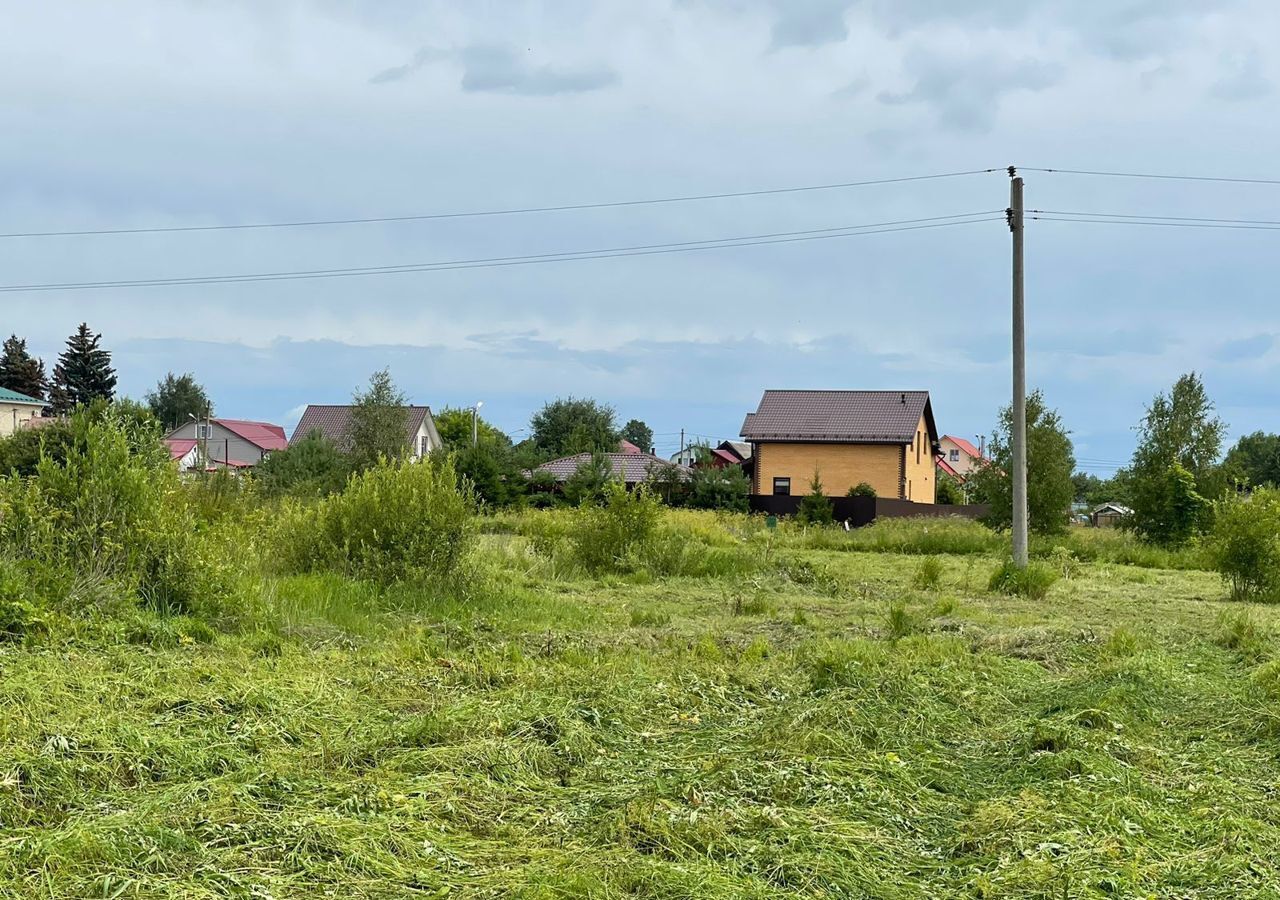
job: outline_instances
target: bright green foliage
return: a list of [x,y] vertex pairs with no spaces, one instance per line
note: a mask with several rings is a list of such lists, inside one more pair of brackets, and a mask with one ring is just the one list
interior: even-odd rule
[[[1214,413],[1214,408],[1199,377],[1193,372],[1180,377],[1168,395],[1157,393],[1139,426],[1139,440],[1130,469],[1132,484],[1130,505],[1133,509],[1130,525],[1136,533],[1152,543],[1175,546],[1186,541],[1192,532],[1209,520],[1200,520],[1201,497],[1217,498],[1225,486],[1222,475],[1215,466],[1226,426]],[[1189,491],[1182,473],[1189,473],[1191,481]]]
[[1233,496],[1218,503],[1213,528],[1207,547],[1209,558],[1214,567],[1230,585],[1235,599],[1280,602],[1280,489],[1259,488],[1248,498]]
[[113,400],[117,380],[116,374],[111,365],[111,354],[100,347],[101,335],[91,332],[86,323],[82,323],[75,334],[70,336],[54,370],[49,399],[55,413],[66,414],[79,405],[87,405],[96,400]]
[[744,513],[748,511],[748,497],[751,483],[739,465],[730,465],[722,467],[706,466],[695,468],[689,476],[687,505],[693,508],[730,511]]
[[57,421],[36,429],[21,429],[8,437],[0,439],[0,475],[13,474],[26,477],[34,474],[43,454],[56,460],[64,460],[67,447],[73,440],[71,425],[64,421]]
[[459,480],[452,460],[438,453],[417,462],[384,460],[351,478],[345,489],[312,505],[292,504],[281,512],[272,556],[285,571],[304,572],[332,571],[384,585],[419,578],[444,583],[457,576],[475,538],[473,494],[468,484]]
[[45,400],[48,384],[43,361],[33,356],[27,351],[27,341],[12,334],[4,343],[0,355],[0,386],[38,400]]
[[170,371],[145,398],[149,409],[167,432],[193,419],[207,418],[213,415],[213,406],[204,389],[189,372],[176,376]]
[[604,485],[602,503],[597,506],[586,506],[579,510],[571,535],[571,539],[579,561],[590,572],[627,571],[640,565],[645,551],[649,549],[657,533],[663,509],[661,502],[643,485],[630,492],[617,481],[609,481]]
[[610,460],[601,453],[593,453],[591,457],[582,463],[565,481],[562,490],[564,500],[572,506],[577,506],[600,503],[605,497],[608,486],[616,482]]
[[1186,543],[1201,530],[1202,524],[1207,521],[1210,505],[1196,490],[1196,481],[1191,472],[1175,462],[1169,464],[1163,472],[1147,471],[1135,480],[1133,495],[1134,511],[1130,524],[1131,529],[1146,541],[1158,545],[1177,547]]
[[71,418],[72,439],[61,459],[43,457],[31,478],[0,480],[0,554],[53,571],[69,572],[79,581],[107,581],[141,598],[152,608],[164,611],[212,610],[227,600],[225,567],[204,553],[193,538],[194,522],[181,495],[177,476],[159,439],[156,422],[116,414],[114,408],[80,409]]
[[847,491],[846,497],[856,497],[860,496],[874,498],[877,496],[875,488],[867,482],[861,482],[853,486]]
[[593,400],[570,397],[548,402],[531,419],[532,440],[538,451],[548,458],[565,456],[583,452],[613,452],[617,450],[619,435],[615,422],[615,412],[612,407]]
[[1224,476],[1230,481],[1248,486],[1265,486],[1280,487],[1280,434],[1272,434],[1258,431],[1240,438],[1228,452],[1223,463]]
[[252,476],[260,485],[264,494],[271,497],[290,496],[301,498],[314,498],[326,496],[342,489],[351,472],[352,460],[318,429],[291,444],[286,449],[275,451],[254,468]]
[[943,570],[942,562],[937,556],[927,556],[921,561],[913,579],[913,586],[921,590],[935,590],[940,586]]
[[405,407],[406,399],[394,384],[387,368],[373,373],[367,388],[354,394],[349,433],[351,441],[350,454],[353,467],[357,470],[367,469],[377,464],[380,459],[397,460],[408,456],[411,449],[408,432],[408,412]]
[[23,640],[44,633],[45,624],[33,600],[29,574],[21,571],[18,565],[0,559],[0,643]]
[[951,476],[938,470],[937,475],[935,503],[946,505],[956,505],[965,503],[961,487]]
[[[432,415],[446,449],[461,450],[472,446],[474,411],[470,408],[447,407]],[[511,442],[506,434],[480,416],[475,421],[475,432],[479,445],[492,449],[511,447]]]
[[654,445],[654,437],[652,429],[643,421],[633,418],[624,425],[620,437],[639,447],[642,452],[649,452]]
[[453,454],[454,462],[460,475],[470,483],[478,500],[492,509],[519,503],[525,494],[527,482],[522,472],[514,463],[508,449],[489,440],[476,447],[467,447]]
[[991,592],[1016,595],[1032,600],[1042,600],[1059,577],[1059,572],[1052,567],[1043,563],[1033,561],[1023,568],[1016,566],[1012,560],[1006,560],[992,575],[989,581],[988,588]]
[[[1037,390],[1026,398],[1027,458],[1027,492],[1030,530],[1043,534],[1060,534],[1067,526],[1067,516],[1075,491],[1072,479],[1075,463],[1070,437],[1057,412],[1047,407],[1042,392]],[[1012,515],[1012,414],[1010,406],[1000,411],[1000,424],[989,444],[990,464],[973,472],[968,481],[972,496],[980,502],[990,504],[990,512],[986,521],[992,528],[1009,528]]]
[[825,496],[819,472],[816,468],[810,483],[808,494],[801,498],[796,514],[796,520],[805,525],[828,525],[832,523],[834,516],[833,509],[830,499]]

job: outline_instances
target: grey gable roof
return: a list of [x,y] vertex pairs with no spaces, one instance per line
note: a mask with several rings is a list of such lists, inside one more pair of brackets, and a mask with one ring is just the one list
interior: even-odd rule
[[908,443],[913,441],[921,416],[925,419],[931,443],[938,442],[928,391],[804,390],[766,390],[756,411],[747,414],[740,434],[751,442],[787,441],[849,443]]
[[[293,444],[308,436],[313,431],[318,431],[341,448],[348,449],[352,405],[308,405],[294,430],[289,443]],[[428,423],[428,431],[437,447],[441,443],[428,406],[406,406],[406,442],[413,443],[425,418]]]

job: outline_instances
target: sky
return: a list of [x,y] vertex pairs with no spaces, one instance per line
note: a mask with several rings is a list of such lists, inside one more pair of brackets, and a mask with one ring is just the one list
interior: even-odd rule
[[[306,403],[340,403],[384,365],[413,402],[439,408],[484,402],[483,415],[519,440],[538,406],[557,396],[594,397],[652,425],[660,453],[674,453],[680,438],[732,439],[765,388],[929,389],[942,433],[988,435],[1010,392],[1010,235],[999,214],[1009,204],[1008,164],[1022,167],[1030,210],[1280,220],[1280,186],[1031,172],[1038,168],[1277,179],[1279,65],[1266,40],[1280,31],[1280,6],[1261,0],[660,0],[637,2],[186,2],[0,2],[0,232],[108,230],[442,214],[768,190],[989,169],[990,173],[879,185],[582,210],[312,227],[0,238],[0,286],[385,266],[672,243],[989,212],[992,220],[941,228],[621,258],[326,279],[0,293],[0,331],[22,335],[50,367],[67,336],[86,320],[113,353],[122,392],[139,398],[169,371],[195,373],[221,415],[294,425]],[[1186,370],[1200,371],[1232,435],[1279,428],[1280,314],[1274,301],[1280,234],[1262,230],[1107,225],[1027,221],[1028,379],[1070,427],[1081,468],[1106,476],[1130,457],[1142,407]]]

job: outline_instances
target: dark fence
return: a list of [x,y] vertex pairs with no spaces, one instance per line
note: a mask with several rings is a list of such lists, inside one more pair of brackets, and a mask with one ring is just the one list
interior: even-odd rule
[[[851,526],[858,527],[870,524],[878,517],[894,518],[901,517],[945,517],[956,516],[975,519],[986,515],[989,510],[989,506],[976,504],[964,505],[925,504],[905,500],[857,496],[853,497],[829,497],[836,522],[848,521]],[[795,515],[803,497],[791,495],[750,495],[749,502],[751,511],[765,514],[783,516]]]

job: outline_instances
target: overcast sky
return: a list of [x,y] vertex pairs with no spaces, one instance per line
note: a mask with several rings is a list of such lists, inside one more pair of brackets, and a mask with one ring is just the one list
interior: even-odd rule
[[[126,228],[447,213],[768,189],[1017,165],[1278,178],[1277,62],[1267,43],[1280,33],[1280,6],[1263,0],[684,0],[628,2],[6,2],[0,32],[0,232]],[[765,387],[929,389],[941,431],[967,436],[989,432],[1009,389],[1009,234],[1000,221],[954,227],[669,255],[326,280],[0,294],[0,330],[25,336],[49,365],[80,320],[104,334],[126,393],[139,397],[168,371],[192,371],[208,388],[220,414],[294,424],[306,402],[344,402],[372,370],[386,366],[414,401],[440,407],[478,401],[501,428],[516,432],[546,398],[595,396],[654,426],[660,451],[674,452],[680,429],[711,438],[733,437]],[[1083,467],[1104,474],[1129,456],[1141,407],[1188,368],[1200,370],[1233,434],[1279,427],[1280,314],[1274,301],[1280,234],[1266,231],[1132,227],[1028,222],[1029,377],[1069,423]],[[1004,209],[1009,179],[1000,173],[911,183],[599,210],[312,228],[0,239],[0,284],[69,282],[375,266],[722,238]],[[1280,220],[1280,187],[1026,173],[1030,209]]]

